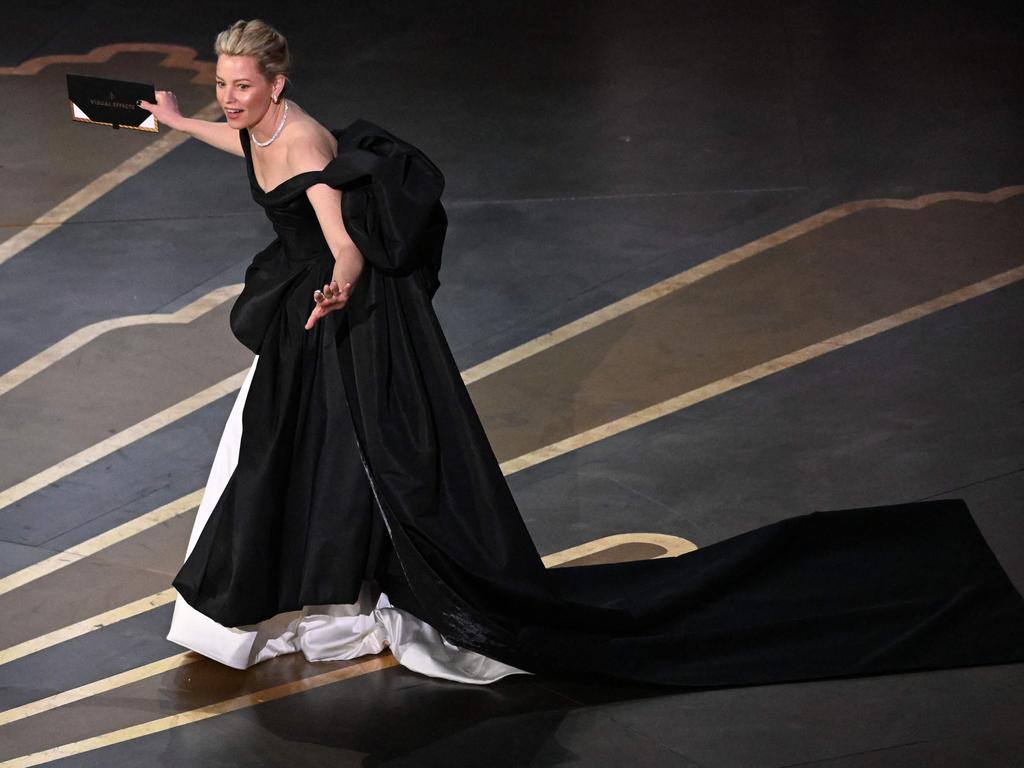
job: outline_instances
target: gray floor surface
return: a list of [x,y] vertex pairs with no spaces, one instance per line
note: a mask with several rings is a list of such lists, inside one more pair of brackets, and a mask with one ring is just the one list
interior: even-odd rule
[[[295,56],[294,99],[330,127],[364,116],[413,141],[443,169],[451,224],[436,308],[460,366],[466,368],[695,264],[842,202],[955,190],[984,192],[1024,182],[1024,109],[1020,97],[1024,12],[1011,4],[772,2],[247,3],[153,4],[38,2],[10,7],[0,31],[0,65],[117,42],[154,41],[191,46],[209,60],[214,34],[239,17],[264,17],[287,34]],[[509,481],[540,551],[550,552],[604,535],[641,530],[676,532],[704,545],[793,514],[945,496],[964,497],[1012,581],[1024,585],[1024,287],[1017,283],[518,473]],[[63,760],[64,765],[663,766],[1010,766],[1019,764],[1024,703],[1024,665],[1003,666],[667,695],[522,677],[475,689],[392,669]],[[273,234],[249,193],[241,160],[190,141],[78,214],[62,228],[0,265],[0,372],[9,370],[89,322],[130,314],[173,311],[215,287],[240,282],[248,260]],[[15,571],[203,485],[232,397],[223,399],[20,502],[0,515],[0,575]],[[9,664],[0,671],[0,707],[16,706],[37,695],[40,678],[55,692],[176,652],[163,638],[170,610],[163,608]]]

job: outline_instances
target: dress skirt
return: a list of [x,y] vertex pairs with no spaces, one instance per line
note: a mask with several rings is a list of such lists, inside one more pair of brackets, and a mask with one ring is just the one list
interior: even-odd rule
[[[303,610],[283,612],[251,626],[227,627],[196,610],[178,594],[167,639],[231,667],[243,669],[279,655],[301,651],[308,661],[347,660],[389,649],[400,664],[421,674],[467,683],[487,684],[509,675],[530,673],[450,643],[434,627],[392,604],[374,575],[387,571],[393,580],[399,574],[383,521],[370,506],[369,514],[375,518],[371,523],[373,560],[367,564],[358,597],[354,602],[304,606]],[[259,358],[257,354],[239,390],[222,434],[192,530],[186,555],[190,554],[237,465],[242,431],[242,411]]]
[[[447,225],[441,172],[420,150],[368,121],[362,120],[335,132],[339,155],[320,172],[300,174],[266,193],[256,183],[245,130],[240,133],[253,191],[278,236],[252,260],[230,317],[234,336],[256,356],[222,437],[183,566],[173,583],[179,594],[168,639],[239,669],[283,653],[302,651],[309,660],[350,659],[389,647],[400,664],[425,674],[468,683],[487,683],[517,672],[695,688],[750,685],[1022,661],[1024,657],[1024,599],[1005,573],[962,499],[941,499],[857,509],[806,511],[680,556],[652,560],[546,568],[512,494],[432,305]],[[343,310],[330,312],[306,330],[314,290],[330,281],[335,263],[304,190],[317,182],[342,191],[341,219],[366,263]]]

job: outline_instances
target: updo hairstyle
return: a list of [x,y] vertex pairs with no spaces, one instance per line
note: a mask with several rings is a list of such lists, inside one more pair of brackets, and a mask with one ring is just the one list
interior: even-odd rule
[[218,34],[215,40],[214,51],[216,55],[243,56],[251,56],[255,58],[259,69],[269,83],[279,74],[285,75],[286,82],[280,94],[282,98],[291,90],[291,81],[287,74],[291,67],[291,59],[286,38],[270,25],[259,19],[239,20]]

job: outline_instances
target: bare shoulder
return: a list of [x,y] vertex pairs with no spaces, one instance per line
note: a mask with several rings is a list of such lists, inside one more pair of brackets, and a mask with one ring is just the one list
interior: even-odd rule
[[293,125],[286,149],[287,164],[292,171],[296,173],[323,169],[335,156],[337,147],[336,141],[331,133],[314,119],[303,113],[302,117]]

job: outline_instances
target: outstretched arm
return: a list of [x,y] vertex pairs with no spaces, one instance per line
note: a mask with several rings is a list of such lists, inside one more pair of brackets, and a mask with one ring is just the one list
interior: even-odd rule
[[174,129],[183,131],[217,148],[238,156],[244,156],[244,152],[240,144],[238,130],[225,123],[185,117],[181,114],[175,97],[169,90],[156,91],[156,104],[140,99],[139,106],[155,115],[160,123]]

